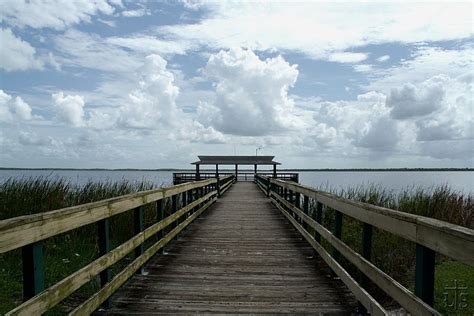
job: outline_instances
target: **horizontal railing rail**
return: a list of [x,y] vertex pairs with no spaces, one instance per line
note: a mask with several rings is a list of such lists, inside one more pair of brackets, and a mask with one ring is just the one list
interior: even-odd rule
[[[196,172],[178,172],[173,174],[173,183],[177,184],[189,182],[196,181]],[[281,180],[297,182],[299,181],[299,174],[290,172],[276,172],[276,178]],[[238,171],[237,174],[238,180],[243,181],[254,181],[255,171]],[[210,179],[216,177],[216,172],[199,172],[199,180]],[[270,171],[258,171],[257,174],[261,176],[274,177],[274,173]],[[235,172],[224,171],[226,172],[219,172],[219,176],[235,175]]]
[[[235,176],[231,175],[217,179],[216,178],[130,194],[110,199],[43,213],[17,217],[0,221],[0,254],[22,247],[24,302],[5,315],[35,315],[44,313],[68,297],[85,284],[99,276],[101,281],[101,289],[70,313],[74,315],[90,314],[103,304],[107,305],[109,297],[154,255],[181,232],[187,226],[203,212],[234,183]],[[98,223],[99,257],[72,274],[46,289],[43,289],[43,265],[42,244],[43,240],[92,223]],[[109,228],[109,217],[133,210],[135,236],[110,251]],[[111,279],[110,272],[111,266],[135,250],[135,259],[120,272]],[[154,202],[157,222],[144,229],[144,206]],[[165,216],[163,199],[171,198],[171,214]],[[158,241],[145,250],[143,244],[153,236],[157,236]],[[171,226],[171,230],[164,235],[163,229]]]
[[[178,173],[173,173],[173,183],[177,184],[196,181],[196,173],[190,172],[180,172]],[[199,180],[204,180],[209,179],[216,178],[216,173],[214,172],[204,172],[199,174]],[[219,177],[228,177],[226,176],[234,175],[234,173],[230,172],[219,172]]]
[[[407,310],[414,315],[440,315],[433,307],[434,279],[434,253],[436,252],[473,266],[474,262],[474,230],[430,218],[397,211],[351,200],[305,186],[272,178],[257,176],[256,183],[270,198],[272,202],[289,220],[349,288],[364,307],[372,314],[383,314],[387,313],[379,303],[366,291],[368,278],[370,280]],[[416,243],[416,271],[415,294],[410,291],[370,262],[371,256],[372,226]],[[360,255],[341,240],[343,214],[363,223],[362,249]],[[321,224],[323,206],[331,208],[335,211],[335,225],[333,233]],[[341,254],[362,273],[358,283],[339,263]],[[320,244],[322,236],[333,248],[332,255]],[[315,203],[316,209],[310,215],[309,208],[310,202]]]

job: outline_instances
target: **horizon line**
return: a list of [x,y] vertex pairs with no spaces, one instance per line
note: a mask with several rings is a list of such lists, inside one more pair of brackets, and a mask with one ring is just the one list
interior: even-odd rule
[[[474,171],[474,167],[385,167],[383,168],[279,168],[280,171],[418,171],[458,171]],[[89,170],[108,171],[194,171],[194,168],[138,168],[83,168],[65,167],[61,168],[47,167],[0,167],[0,170],[72,170],[85,171]],[[212,168],[207,169],[202,169],[201,171],[207,170],[216,171]],[[223,170],[234,170],[232,167],[227,169],[220,169]],[[238,169],[241,170],[254,170],[250,168],[248,169]]]

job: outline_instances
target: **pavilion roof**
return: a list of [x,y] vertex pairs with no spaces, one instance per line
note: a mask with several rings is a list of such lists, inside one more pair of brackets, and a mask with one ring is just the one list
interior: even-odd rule
[[217,164],[226,165],[236,165],[234,164],[243,165],[278,165],[282,164],[273,160],[274,156],[216,156],[198,155],[199,161],[193,162],[192,165],[213,165]]

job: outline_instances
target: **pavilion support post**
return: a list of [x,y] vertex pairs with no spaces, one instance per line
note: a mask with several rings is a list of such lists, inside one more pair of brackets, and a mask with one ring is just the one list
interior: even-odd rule
[[215,171],[216,175],[216,178],[219,178],[218,164],[216,164],[215,167],[216,167]]
[[257,174],[257,164],[254,164],[254,173]]
[[235,181],[237,181],[238,177],[238,164],[235,164]]
[[276,178],[277,176],[277,171],[276,164],[273,164],[273,177]]
[[199,181],[200,179],[200,172],[199,168],[200,168],[199,164],[196,164],[196,181]]

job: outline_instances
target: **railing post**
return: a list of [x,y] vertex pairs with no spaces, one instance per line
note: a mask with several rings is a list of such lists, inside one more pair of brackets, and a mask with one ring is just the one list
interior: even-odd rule
[[[203,189],[204,188],[200,187],[195,191],[197,191],[196,194],[196,199],[200,199],[203,195]],[[196,209],[196,210],[200,209],[200,208],[202,204],[203,203],[198,203]]]
[[[177,194],[176,194],[171,197],[172,199],[171,214],[175,214],[177,210]],[[179,224],[178,220],[177,218],[174,222],[173,228],[176,228]],[[178,239],[178,235],[177,235],[173,238],[176,240]]]
[[[107,218],[98,221],[98,230],[99,256],[102,256],[106,254],[110,251],[110,220]],[[105,286],[111,279],[111,268],[107,268],[100,273],[100,282],[101,288]],[[110,301],[108,298],[101,306],[106,309],[110,308]]]
[[[288,190],[288,200],[290,204],[295,205],[294,194],[295,193],[291,190]],[[291,211],[291,213],[294,219],[295,217],[296,219],[296,215],[295,212]]]
[[44,276],[43,253],[43,246],[41,241],[39,241],[22,247],[22,261],[23,283],[23,300],[26,301],[42,291],[43,291],[44,287]]
[[[144,208],[145,207],[141,206],[134,209],[134,235],[136,235],[143,231],[144,227]],[[142,242],[140,245],[136,247],[134,252],[135,254],[135,258],[137,258],[143,254],[144,250],[144,245]],[[143,267],[141,267],[137,272],[137,274],[143,274]]]
[[[363,223],[361,251],[362,256],[369,261],[371,260],[372,240],[373,226],[367,223]],[[359,281],[363,289],[368,289],[369,284],[369,280],[363,272],[359,271]],[[368,314],[366,309],[359,301],[358,308],[359,313],[364,314]]]
[[[161,199],[157,201],[156,202],[156,210],[157,222],[158,222],[162,220],[165,218],[164,207],[164,201],[165,200]],[[163,230],[160,230],[157,234],[157,239],[160,240],[163,238],[164,234],[163,235]],[[160,253],[164,253],[164,247],[162,247],[159,251]]]
[[426,303],[432,307],[434,303],[434,285],[435,263],[435,252],[431,249],[419,244],[416,244],[416,258],[415,281],[415,294]]
[[[319,224],[323,223],[322,222],[322,213],[323,205],[321,202],[317,201],[316,205],[316,209],[314,213],[313,211],[313,219]],[[321,237],[319,233],[315,230],[314,235],[315,233],[315,239],[319,244],[321,241]]]
[[[342,227],[343,217],[342,213],[336,210],[334,210],[335,212],[335,219],[334,232],[334,236],[339,239],[341,239],[342,231]],[[333,247],[333,251],[332,251],[334,259],[337,261],[339,261],[340,257],[340,253]]]
[[[301,209],[300,193],[298,192],[293,192],[294,194],[293,193],[294,201],[294,205],[299,209]],[[300,216],[299,221],[301,225],[303,222],[303,220]],[[295,215],[296,217],[296,214]]]
[[[188,191],[183,191],[185,192],[182,192],[181,196],[182,200],[181,207],[185,207],[187,205],[188,197]],[[189,216],[189,212],[186,212],[186,220]],[[183,228],[186,229],[186,228],[187,227]]]
[[[309,215],[309,197],[305,195],[303,197],[303,210],[304,214]],[[307,224],[303,219],[302,223],[303,229],[307,230],[308,225]]]
[[188,198],[187,204],[191,204],[193,201],[193,189],[190,189],[188,192],[187,196]]

